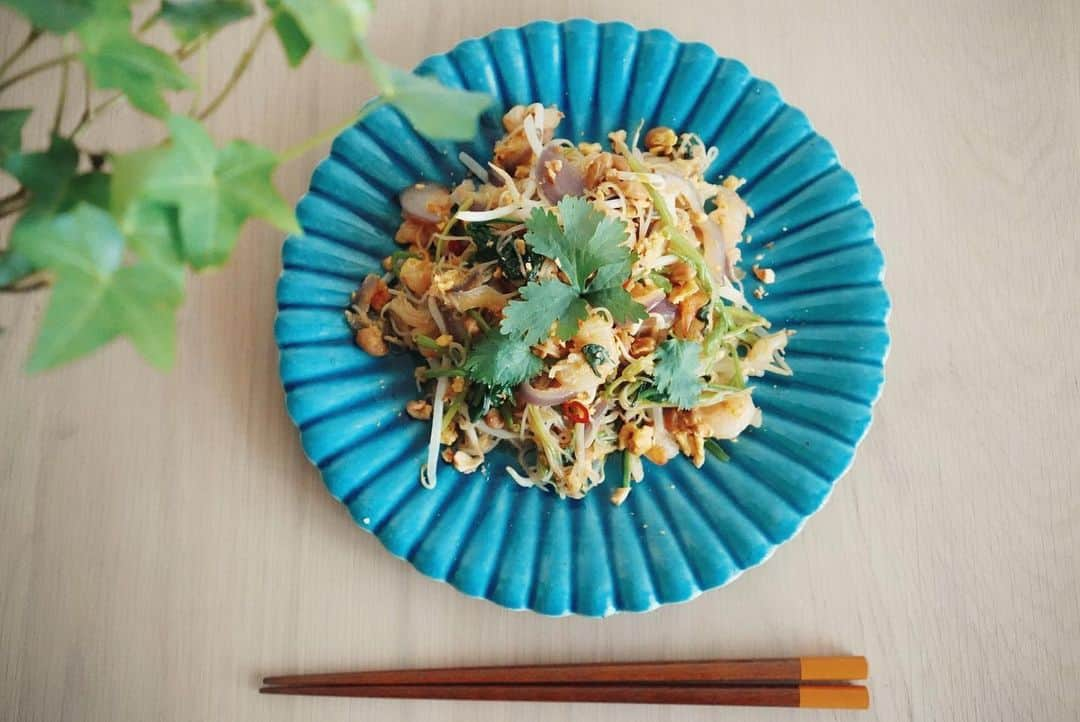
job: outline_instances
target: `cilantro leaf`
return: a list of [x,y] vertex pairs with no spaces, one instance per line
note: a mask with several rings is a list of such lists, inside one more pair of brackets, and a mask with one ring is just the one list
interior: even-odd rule
[[100,88],[114,88],[122,91],[134,107],[155,116],[164,117],[169,113],[169,107],[161,93],[165,89],[179,90],[191,87],[191,81],[172,57],[149,45],[139,42],[131,32],[129,11],[125,8],[118,12],[104,13],[93,16],[79,26],[77,31],[84,47],[81,57],[95,85]]
[[252,15],[253,10],[249,0],[164,0],[161,7],[161,17],[169,24],[180,41],[189,42],[203,34],[211,34],[228,24]]
[[594,291],[612,288],[621,288],[622,284],[629,277],[632,265],[631,261],[628,257],[626,260],[603,265],[598,268],[595,275],[588,285],[588,291]]
[[535,252],[556,260],[569,279],[569,285],[557,280],[529,284],[521,289],[521,298],[508,304],[501,327],[504,334],[517,334],[531,344],[547,338],[552,323],[558,321],[557,336],[566,341],[576,333],[579,323],[588,317],[586,301],[593,306],[607,308],[618,323],[647,318],[646,310],[621,287],[630,275],[634,256],[622,243],[626,237],[626,225],[620,220],[607,217],[586,200],[578,197],[566,197],[558,204],[561,220],[549,211],[534,209],[526,224],[526,240]]
[[176,274],[141,262],[122,267],[125,242],[120,229],[110,215],[102,209],[83,203],[70,212],[34,219],[20,227],[11,240],[15,249],[37,267],[53,269],[56,281],[29,364],[31,372],[48,369],[90,352],[121,334],[129,336],[139,351],[155,366],[166,368],[172,364],[175,341],[175,310],[182,297],[182,287],[178,287]]
[[290,67],[297,67],[306,56],[311,47],[311,42],[293,15],[281,7],[281,0],[267,0],[267,7],[273,14],[272,25],[285,53],[287,61]]
[[588,292],[584,297],[592,306],[606,308],[611,314],[616,323],[626,323],[648,319],[648,314],[644,306],[638,302],[624,289],[620,285]]
[[364,42],[374,4],[372,0],[281,0],[281,5],[287,10],[306,38],[332,58],[345,62],[353,62],[365,59]]
[[[552,212],[535,208],[526,223],[527,232],[525,238],[535,251],[558,262],[573,288],[580,293],[588,289],[588,278],[605,266],[613,265],[629,274],[631,259],[630,250],[621,245],[627,234],[625,222],[606,216],[584,198],[569,196],[562,199],[558,205],[563,227]],[[614,282],[614,274],[607,272],[603,281],[606,287]],[[626,281],[625,276],[618,281]]]
[[691,409],[698,401],[704,385],[699,375],[701,362],[701,345],[696,342],[677,339],[669,339],[660,346],[656,353],[656,362],[654,374],[657,389],[672,403],[683,409]]
[[492,388],[510,388],[529,380],[538,374],[543,366],[541,359],[533,354],[529,344],[517,338],[503,336],[498,330],[492,329],[474,346],[463,367],[469,378]]
[[402,113],[419,133],[429,138],[463,141],[473,138],[478,132],[479,116],[494,102],[491,97],[483,93],[448,87],[433,79],[412,74],[396,68],[385,68],[388,83],[383,83],[381,88],[383,99]]
[[277,157],[268,150],[243,141],[235,141],[219,151],[204,128],[196,120],[174,115],[168,122],[172,138],[172,146],[164,157],[154,165],[145,182],[148,198],[178,206],[182,249],[185,260],[198,269],[223,263],[229,256],[244,222],[251,217],[262,217],[285,231],[294,231],[298,228],[292,211],[279,195],[271,182],[271,175],[277,164]]
[[503,334],[523,339],[526,344],[532,345],[548,338],[551,324],[558,321],[557,335],[565,341],[577,332],[578,324],[588,317],[588,310],[576,291],[562,282],[555,280],[548,280],[540,283],[532,282],[520,289],[521,299],[512,300],[504,310],[504,317],[500,329]]
[[0,163],[4,162],[9,155],[19,152],[22,144],[22,129],[32,112],[30,108],[20,109],[0,109]]

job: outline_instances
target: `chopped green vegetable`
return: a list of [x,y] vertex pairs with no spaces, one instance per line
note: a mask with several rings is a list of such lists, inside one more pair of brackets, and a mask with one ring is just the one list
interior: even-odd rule
[[720,461],[725,463],[730,460],[730,456],[726,453],[717,440],[713,439],[707,439],[704,443],[705,450],[711,455]]
[[669,339],[660,346],[656,353],[656,364],[654,374],[657,389],[672,403],[682,409],[689,409],[695,406],[699,399],[704,385],[699,375],[701,364],[701,345],[696,342],[677,339]]
[[649,275],[654,284],[666,294],[670,293],[674,289],[669,279],[664,275],[656,271],[652,271]]
[[433,339],[423,334],[415,334],[414,340],[419,347],[438,352],[443,352],[447,349],[440,345]]
[[631,487],[631,475],[632,455],[630,451],[627,450],[623,452],[621,487]]
[[582,353],[586,361],[597,377],[601,377],[598,367],[605,363],[610,361],[610,358],[605,347],[599,344],[585,344],[582,348]]
[[391,268],[393,275],[400,275],[401,267],[406,260],[411,259],[418,259],[421,257],[414,253],[399,250],[390,254],[391,262]]
[[483,332],[486,333],[490,330],[491,326],[484,318],[478,309],[469,309],[468,314],[478,325]]
[[513,398],[512,389],[507,387],[493,387],[483,383],[472,383],[466,393],[465,398],[469,411],[470,420],[475,421],[483,417],[493,408],[500,408]]
[[534,281],[540,269],[542,257],[527,248],[523,254],[519,254],[513,239],[507,239],[500,244],[500,240],[489,223],[467,223],[464,230],[473,240],[477,247],[477,259],[481,261],[497,260],[505,277],[513,281]]

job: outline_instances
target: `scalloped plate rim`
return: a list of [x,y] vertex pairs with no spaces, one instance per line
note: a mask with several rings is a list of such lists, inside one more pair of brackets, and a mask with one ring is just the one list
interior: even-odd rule
[[[851,441],[852,451],[845,464],[828,485],[828,489],[800,518],[793,528],[774,542],[769,538],[766,552],[756,561],[736,568],[733,574],[721,583],[713,586],[697,585],[685,599],[660,601],[654,593],[647,607],[635,609],[619,608],[612,599],[601,614],[590,614],[573,609],[570,605],[561,613],[551,613],[536,609],[528,605],[510,606],[499,603],[485,593],[475,593],[462,588],[452,575],[443,578],[420,569],[410,558],[392,550],[384,538],[362,522],[337,494],[327,491],[341,505],[357,527],[376,539],[389,554],[426,578],[451,587],[463,596],[487,602],[493,606],[513,612],[530,612],[549,618],[580,617],[590,619],[604,619],[614,615],[645,614],[661,607],[687,604],[705,593],[730,586],[747,572],[760,566],[773,557],[777,550],[801,533],[808,522],[831,498],[839,482],[849,473],[857,455],[858,448],[873,426],[876,406],[882,395],[887,378],[886,368],[893,341],[889,326],[893,304],[885,282],[887,263],[877,237],[877,224],[870,210],[865,206],[858,182],[851,174],[856,190],[856,201],[870,220],[869,238],[882,254],[881,267],[875,280],[884,292],[884,306],[879,323],[883,334],[880,359],[875,366],[881,369],[881,380],[865,403],[868,413],[867,421],[857,437]],[[819,133],[808,115],[787,101],[776,85],[752,73],[750,65],[738,58],[722,55],[711,45],[702,41],[683,41],[666,27],[640,28],[624,20],[597,21],[583,16],[559,21],[539,19],[515,26],[499,26],[483,34],[464,37],[445,50],[427,55],[413,67],[415,71],[431,60],[447,55],[463,44],[483,40],[498,32],[519,32],[529,27],[544,26],[559,28],[571,23],[584,23],[600,29],[610,26],[619,26],[638,34],[661,32],[681,46],[701,45],[714,53],[719,61],[733,61],[741,66],[752,80],[768,83],[776,89],[778,99],[783,105],[803,113],[810,134],[827,142],[839,168],[850,174],[842,162],[841,155],[829,139]],[[283,350],[276,329],[281,310],[281,303],[276,290],[281,280],[290,269],[283,265],[275,281],[275,312],[273,324],[278,358],[279,376]],[[312,175],[333,156],[333,146],[339,137],[359,124],[353,123],[332,139],[328,151],[312,167]],[[316,469],[325,486],[322,466],[313,459],[300,438],[302,454]],[[285,402],[286,413],[299,433],[300,423]],[[312,194],[310,186],[296,201],[297,208]],[[281,379],[286,402],[290,393]],[[290,234],[284,237],[284,242],[302,235]],[[372,97],[362,103],[362,108],[376,99]]]

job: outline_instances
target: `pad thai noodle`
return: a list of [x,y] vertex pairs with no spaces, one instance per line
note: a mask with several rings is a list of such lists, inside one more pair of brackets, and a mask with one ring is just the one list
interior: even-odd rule
[[[739,245],[751,210],[737,192],[742,182],[731,175],[714,185],[703,176],[718,154],[695,135],[660,126],[630,138],[624,129],[609,134],[609,147],[555,137],[562,114],[556,107],[514,106],[502,117],[506,133],[494,145],[492,161],[484,165],[463,152],[459,159],[470,176],[452,189],[422,182],[400,195],[403,221],[394,236],[401,249],[382,260],[383,274],[369,274],[353,295],[345,316],[364,352],[378,357],[399,349],[417,353],[417,398],[405,404],[408,415],[430,425],[428,453],[418,473],[421,484],[434,487],[440,460],[462,473],[475,472],[499,443],[510,446],[518,462],[506,470],[517,483],[551,490],[563,497],[578,498],[605,480],[605,462],[611,454],[621,458],[621,479],[611,497],[619,505],[644,475],[643,459],[663,465],[682,453],[700,468],[709,453],[726,459],[720,440],[732,440],[762,419],[747,382],[766,373],[791,374],[782,354],[792,331],[773,331],[744,297]],[[754,265],[754,296],[761,298],[775,273]]]

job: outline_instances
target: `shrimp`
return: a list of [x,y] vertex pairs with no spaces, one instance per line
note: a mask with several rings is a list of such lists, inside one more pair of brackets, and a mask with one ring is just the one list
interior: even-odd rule
[[750,425],[758,426],[760,422],[760,411],[753,403],[749,389],[728,395],[721,402],[697,409],[701,420],[709,429],[708,437],[727,439],[735,438]]
[[782,359],[782,354],[793,331],[783,330],[774,334],[763,336],[754,343],[742,361],[742,371],[749,376],[763,376],[766,371],[786,375],[791,375],[790,369]]

